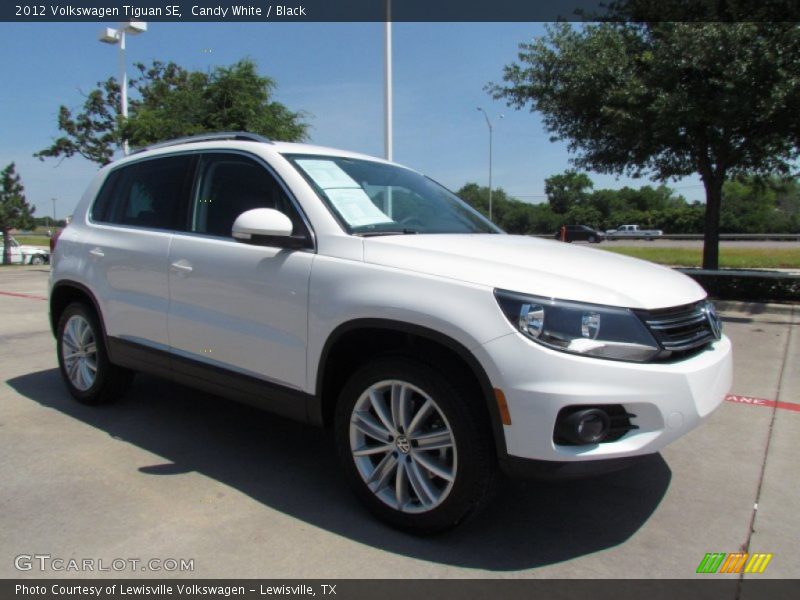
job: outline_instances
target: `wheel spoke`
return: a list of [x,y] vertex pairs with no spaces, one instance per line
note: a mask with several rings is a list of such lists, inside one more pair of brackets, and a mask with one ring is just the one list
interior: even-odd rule
[[95,341],[90,341],[92,342],[87,343],[85,347],[84,348],[84,352],[88,355],[94,355],[96,352],[96,345]]
[[89,325],[85,320],[81,319],[79,322],[80,331],[79,329],[79,340],[82,346],[85,346],[91,339],[91,329]]
[[438,462],[436,459],[424,453],[414,453],[411,458],[423,468],[436,476],[449,481],[453,481],[454,477],[452,471]]
[[449,448],[453,446],[452,436],[449,430],[445,429],[442,429],[414,436],[413,441],[415,447],[420,450],[431,450]]
[[396,428],[388,411],[382,395],[377,390],[371,390],[369,393],[370,404],[383,425],[388,431],[392,432],[396,430]]
[[410,484],[420,502],[424,506],[431,506],[436,500],[437,494],[430,482],[427,478],[420,470],[417,462],[412,461],[406,465],[406,470]]
[[367,481],[367,483],[372,490],[376,492],[384,488],[388,481],[397,464],[397,458],[394,453],[388,453],[377,465]]
[[411,390],[406,385],[400,384],[393,384],[391,387],[391,403],[392,419],[397,430],[406,432],[409,424],[409,417],[411,398]]
[[409,501],[408,487],[409,483],[405,459],[398,462],[395,481],[395,496],[397,503],[398,510],[403,510],[403,508]]
[[365,435],[384,443],[390,441],[391,437],[390,432],[368,412],[355,412],[352,423],[355,427]]
[[88,388],[93,384],[93,376],[90,370],[87,365],[87,363],[84,359],[80,364],[80,368],[81,378],[85,386]]
[[66,330],[64,334],[62,348],[66,347],[66,348],[70,353],[74,353],[80,351],[79,346],[75,342],[71,335],[67,331]]
[[75,382],[77,378],[77,374],[80,360],[76,358],[72,363],[68,365],[68,374],[71,381]]
[[69,320],[65,328],[64,337],[68,344],[76,349],[80,349],[80,344],[76,329],[76,321],[74,318]]
[[374,455],[393,451],[396,446],[392,443],[383,445],[375,446],[364,446],[358,449],[353,451],[353,456],[357,457]]
[[66,364],[73,360],[75,360],[80,353],[78,350],[74,350],[70,349],[69,353],[63,352],[63,358]]
[[430,399],[426,399],[422,406],[418,409],[412,420],[408,426],[406,433],[411,437],[421,424],[434,410],[434,405]]

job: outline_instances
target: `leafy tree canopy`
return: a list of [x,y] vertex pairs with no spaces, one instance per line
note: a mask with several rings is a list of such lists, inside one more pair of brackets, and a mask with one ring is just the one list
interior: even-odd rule
[[16,173],[15,164],[11,163],[0,172],[0,230],[3,236],[3,264],[10,264],[10,229],[26,229],[34,226],[33,214],[36,209],[28,204],[25,197],[23,185],[20,176]]
[[139,63],[135,65],[140,75],[130,81],[134,93],[129,105],[129,117],[125,122],[118,114],[120,87],[116,79],[112,78],[98,84],[87,96],[81,111],[76,114],[63,105],[59,109],[58,127],[62,134],[53,144],[34,155],[42,159],[46,157],[70,157],[77,154],[102,165],[111,162],[115,150],[126,138],[134,148],[169,139],[212,131],[249,131],[277,140],[300,141],[306,138],[308,126],[305,113],[292,111],[272,98],[277,84],[272,78],[259,75],[254,61],[244,59],[228,67],[218,67],[211,72],[189,71],[173,63],[154,62],[149,66]]
[[[699,173],[706,190],[704,267],[717,269],[720,208],[724,181],[735,174],[790,173],[800,146],[800,24],[781,22],[690,23],[655,20],[659,15],[676,17],[676,11],[691,4],[684,1],[653,3],[631,1],[612,4],[616,22],[588,24],[576,29],[568,23],[554,24],[543,38],[520,45],[518,61],[505,67],[502,84],[490,84],[489,91],[512,106],[540,112],[553,141],[566,140],[578,167],[600,172],[638,176],[648,173],[661,181]],[[714,8],[726,3],[702,2],[703,10],[712,18]],[[624,21],[638,14],[654,20],[641,22]]]
[[545,191],[552,210],[557,213],[565,213],[575,206],[583,203],[588,197],[593,184],[587,174],[569,170],[564,173],[551,176],[545,180]]

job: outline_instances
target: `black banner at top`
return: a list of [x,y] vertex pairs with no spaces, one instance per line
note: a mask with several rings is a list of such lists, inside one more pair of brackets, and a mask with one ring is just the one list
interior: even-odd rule
[[0,22],[60,22],[93,21],[116,22],[133,20],[171,22],[372,22],[390,20],[396,22],[475,22],[594,21],[607,19],[633,21],[800,21],[800,0],[466,0],[278,0],[246,0],[242,2],[227,0],[48,0],[32,2],[18,0],[0,5]]

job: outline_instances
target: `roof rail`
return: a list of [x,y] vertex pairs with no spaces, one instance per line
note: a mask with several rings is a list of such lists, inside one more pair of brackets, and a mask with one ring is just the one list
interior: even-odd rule
[[181,144],[211,141],[230,140],[237,140],[250,141],[264,143],[273,143],[270,139],[257,134],[246,132],[212,132],[178,138],[132,150],[129,154],[135,154],[151,150],[168,147]]

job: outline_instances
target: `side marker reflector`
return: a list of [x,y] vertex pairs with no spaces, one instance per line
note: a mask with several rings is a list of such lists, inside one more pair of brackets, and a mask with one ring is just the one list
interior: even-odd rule
[[502,424],[510,426],[512,424],[510,414],[504,393],[498,388],[494,388],[494,393],[498,408],[501,418]]

